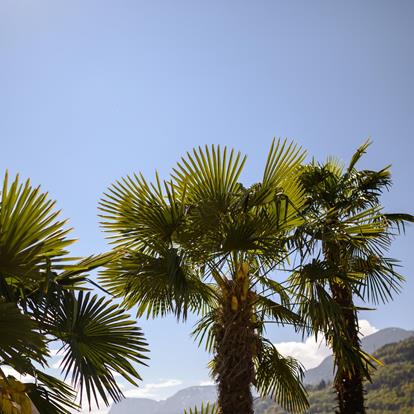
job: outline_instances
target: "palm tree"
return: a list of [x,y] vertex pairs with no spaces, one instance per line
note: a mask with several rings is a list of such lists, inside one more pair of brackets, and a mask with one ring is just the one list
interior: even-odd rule
[[255,386],[262,395],[271,396],[290,411],[299,412],[307,407],[306,393],[300,381],[303,373],[302,368],[295,360],[281,356],[274,345],[264,338],[264,323],[269,320],[279,323],[297,323],[299,319],[292,311],[285,291],[269,274],[283,264],[289,254],[288,243],[291,232],[303,222],[298,212],[305,201],[297,177],[298,169],[304,158],[304,152],[295,145],[273,141],[261,182],[246,188],[238,181],[246,159],[237,153],[216,146],[195,149],[182,158],[168,180],[162,182],[157,175],[154,183],[148,183],[142,175],[128,176],[112,185],[101,203],[103,226],[118,250],[123,248],[124,254],[114,259],[100,275],[103,286],[116,296],[123,298],[124,305],[130,308],[137,305],[137,316],[156,317],[171,313],[184,320],[190,310],[204,315],[194,333],[202,340],[206,340],[207,348],[213,352],[212,371],[218,384],[218,409],[221,414],[253,414],[251,386]]
[[365,414],[363,381],[370,378],[370,369],[375,361],[362,351],[359,337],[358,310],[354,299],[376,303],[391,299],[393,294],[398,292],[404,279],[396,270],[396,261],[385,256],[395,234],[406,221],[413,221],[414,217],[406,214],[385,214],[380,205],[380,194],[391,185],[389,167],[377,171],[363,170],[359,171],[354,167],[369,145],[368,140],[354,154],[347,168],[331,157],[323,166],[314,162],[302,168],[301,182],[307,194],[306,210],[307,220],[298,233],[297,243],[306,257],[304,266],[291,277],[291,284],[300,304],[300,311],[310,329],[316,334],[323,332],[333,351],[336,370],[334,384],[337,394],[339,413]]
[[[66,248],[74,241],[66,237],[70,230],[65,228],[65,222],[58,219],[59,212],[54,210],[55,203],[49,200],[47,194],[31,186],[29,181],[21,185],[18,175],[9,187],[7,172],[0,197],[0,412],[7,414],[39,412],[43,414],[69,414],[71,409],[77,408],[75,391],[63,381],[46,373],[51,349],[58,345],[63,356],[62,373],[80,393],[80,402],[85,396],[90,405],[94,399],[99,406],[99,397],[108,406],[110,397],[117,402],[123,395],[114,378],[116,372],[133,384],[141,378],[132,363],[145,363],[147,347],[142,333],[119,306],[86,291],[87,272],[106,263],[113,254],[94,256],[76,262],[68,257]],[[33,381],[21,382],[12,375],[6,375],[6,367],[11,367],[20,374],[32,376]]]

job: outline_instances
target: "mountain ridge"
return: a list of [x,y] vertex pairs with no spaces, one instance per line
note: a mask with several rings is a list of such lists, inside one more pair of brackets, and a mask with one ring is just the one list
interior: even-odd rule
[[164,400],[157,401],[146,398],[126,398],[119,403],[112,406],[108,414],[135,414],[139,412],[141,414],[182,414],[184,410],[198,405],[202,402],[206,403],[210,402],[213,403],[217,400],[216,386],[199,386],[191,386],[178,391],[170,397]]
[[[372,373],[372,382],[365,381],[365,405],[367,414],[414,414],[414,335],[403,340],[385,345],[374,352],[374,356],[384,363]],[[310,405],[307,414],[332,414],[337,404],[331,383],[321,383],[316,386],[307,386]],[[255,408],[255,414],[287,414],[287,412],[269,399],[259,401]]]
[[[363,350],[370,354],[374,352],[378,349],[388,344],[398,342],[406,339],[414,335],[414,331],[395,327],[388,328],[385,328],[363,338],[361,342]],[[317,367],[307,370],[305,374],[304,383],[308,385],[318,385],[323,379],[325,382],[332,381],[334,374],[334,365],[332,355],[328,355]]]
[[[165,400],[157,401],[146,398],[126,398],[119,403],[112,406],[108,414],[135,414],[139,412],[141,414],[183,414],[184,410],[197,405],[201,405],[201,402],[215,402],[217,395],[215,386],[201,386],[195,386],[187,387],[178,391],[173,395]],[[390,327],[378,331],[362,339],[362,344],[365,351],[372,353],[386,345],[398,342],[406,339],[414,335],[414,331],[410,331],[394,327]],[[333,376],[333,365],[332,356],[328,356],[323,360],[319,366],[307,371],[305,377],[305,384],[314,385],[319,384],[322,380],[329,382]]]

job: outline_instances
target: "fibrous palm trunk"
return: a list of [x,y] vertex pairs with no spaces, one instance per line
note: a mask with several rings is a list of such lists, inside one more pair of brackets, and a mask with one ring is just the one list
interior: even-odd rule
[[216,339],[215,372],[218,384],[218,405],[220,414],[253,414],[253,402],[251,386],[254,380],[254,367],[253,360],[256,350],[257,340],[252,316],[253,302],[251,293],[246,290],[246,280],[242,277],[226,282],[226,287],[222,289],[219,317],[215,326]]
[[361,348],[361,344],[358,335],[358,320],[353,301],[351,288],[340,282],[341,278],[340,273],[346,274],[346,263],[342,263],[341,250],[340,246],[336,243],[324,243],[324,254],[333,269],[337,269],[338,273],[338,280],[330,282],[330,287],[333,299],[340,308],[342,316],[341,325],[335,334],[344,337],[338,338],[334,335],[332,339],[332,348],[334,356],[335,364],[338,370],[334,383],[337,395],[339,414],[365,414],[364,401],[363,375],[360,364],[353,364],[353,366],[344,366],[343,357],[336,350],[340,347],[335,346],[335,342],[345,340],[352,351],[359,354]]
[[[364,399],[363,376],[357,365],[352,369],[347,370],[343,369],[339,370],[334,383],[337,394],[339,414],[365,414]],[[332,283],[331,288],[334,299],[343,311],[344,325],[342,328],[350,344],[355,352],[361,351],[361,344],[358,335],[358,319],[354,307],[352,297],[352,292],[344,286],[337,283]],[[340,366],[339,356],[334,353],[334,357],[336,361],[336,367]]]

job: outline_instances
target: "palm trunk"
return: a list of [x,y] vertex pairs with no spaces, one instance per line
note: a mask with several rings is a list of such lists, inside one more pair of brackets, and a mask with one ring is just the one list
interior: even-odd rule
[[216,339],[215,372],[218,385],[218,405],[220,414],[253,414],[253,402],[251,386],[254,380],[254,369],[253,358],[255,354],[256,339],[255,330],[252,318],[252,298],[246,287],[247,280],[240,279],[227,281],[226,286],[222,291],[220,317],[215,326]]
[[[335,337],[332,337],[333,344],[332,348],[336,367],[338,367],[338,373],[335,377],[334,385],[337,395],[339,414],[365,414],[363,381],[364,377],[358,364],[346,369],[339,369],[343,365],[342,356],[335,353]],[[330,286],[333,298],[342,310],[343,322],[342,330],[350,347],[356,352],[361,351],[361,344],[358,335],[358,318],[353,304],[352,291],[342,283],[332,282]],[[339,272],[344,272],[341,262],[341,254],[340,247],[336,244],[330,244],[326,243],[324,247],[325,256],[330,264],[332,268],[337,268]]]
[[[334,386],[337,392],[338,406],[340,414],[365,414],[364,399],[363,376],[357,366],[355,370],[343,370],[339,371],[335,379]],[[334,300],[340,305],[343,310],[344,322],[344,330],[352,347],[358,351],[362,348],[358,335],[358,321],[356,313],[353,306],[352,293],[342,285],[336,283],[332,283],[331,288]],[[338,367],[340,361],[337,361],[338,356],[334,353],[334,357],[337,363],[336,366]]]

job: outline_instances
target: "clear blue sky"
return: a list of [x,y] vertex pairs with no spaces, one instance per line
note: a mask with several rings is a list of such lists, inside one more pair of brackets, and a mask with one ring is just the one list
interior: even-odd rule
[[[20,173],[45,189],[56,199],[80,239],[75,251],[85,255],[105,250],[107,246],[98,225],[97,202],[109,184],[127,173],[141,171],[149,177],[156,168],[165,176],[181,154],[199,144],[218,143],[239,149],[249,156],[244,177],[247,182],[259,179],[272,136],[293,138],[320,160],[331,154],[347,160],[356,147],[370,135],[375,141],[362,165],[374,169],[392,163],[395,186],[383,199],[389,211],[413,212],[414,54],[414,4],[413,0],[317,1],[210,1],[0,0],[0,170]],[[152,348],[151,368],[143,371],[146,383],[156,383],[166,379],[179,379],[184,387],[207,379],[206,357],[187,336],[192,325],[180,326],[168,319],[155,322],[141,322]],[[363,316],[377,327],[396,326],[414,329],[414,261],[413,254],[414,228],[410,228],[406,237],[395,243],[392,254],[402,260],[407,281],[404,291],[395,302]],[[274,329],[270,334],[275,341],[294,340],[293,333],[285,329]],[[176,388],[165,388],[166,395]]]

